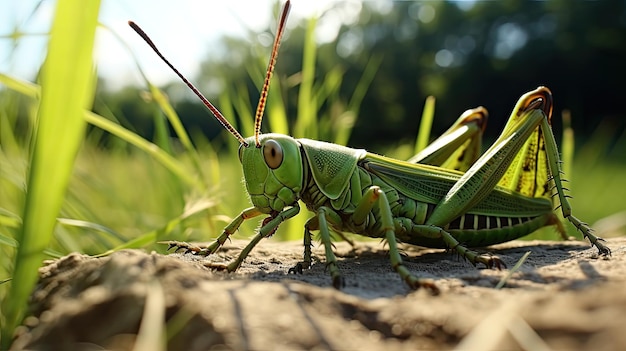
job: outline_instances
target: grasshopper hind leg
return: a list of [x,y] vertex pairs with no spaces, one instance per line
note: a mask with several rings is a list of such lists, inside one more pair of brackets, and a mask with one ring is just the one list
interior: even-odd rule
[[451,250],[454,250],[460,255],[471,262],[475,266],[479,263],[484,264],[486,268],[494,268],[500,270],[506,268],[506,264],[497,256],[489,254],[481,254],[468,248],[464,246],[449,233],[441,229],[441,234],[443,239]]
[[462,257],[470,262],[475,266],[478,264],[482,264],[487,268],[492,268],[499,269],[506,268],[506,265],[498,256],[486,253],[482,254],[470,249],[457,240],[452,234],[438,226],[432,225],[415,225],[409,230],[413,235],[420,236],[424,238],[434,239],[443,241],[448,249],[456,252]]

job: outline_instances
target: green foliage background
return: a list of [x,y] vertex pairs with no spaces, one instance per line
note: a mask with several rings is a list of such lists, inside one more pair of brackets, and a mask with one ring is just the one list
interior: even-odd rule
[[[626,131],[622,98],[626,76],[626,3],[615,1],[592,2],[554,0],[539,2],[507,1],[474,2],[472,7],[454,2],[395,2],[383,13],[379,13],[375,2],[364,2],[357,23],[342,27],[335,41],[321,45],[315,44],[315,28],[325,17],[303,20],[284,40],[268,102],[264,130],[335,142],[400,158],[411,157],[425,98],[430,95],[437,97],[433,134],[441,133],[466,109],[484,104],[491,112],[486,144],[498,134],[519,95],[540,85],[548,85],[555,95],[555,132],[560,139],[562,110],[570,110],[576,137],[574,161],[565,163],[576,215],[594,224],[600,235],[611,235],[625,225]],[[71,252],[101,254],[130,246],[164,251],[158,240],[208,241],[219,234],[224,225],[250,204],[243,188],[236,150],[238,144],[177,81],[159,89],[146,78],[143,87],[118,87],[109,79],[95,79],[88,59],[82,60],[76,76],[52,82],[45,72],[66,72],[69,61],[55,60],[52,41],[43,73],[27,82],[0,71],[0,283],[2,346],[9,345],[11,333],[25,311],[25,302],[42,258],[56,258]],[[271,32],[250,34],[247,38],[223,38],[222,45],[229,56],[204,62],[201,75],[191,80],[208,89],[208,96],[245,136],[252,134],[252,116],[270,50],[256,39]],[[301,238],[303,221],[309,216],[305,212],[281,227],[279,238]],[[58,3],[57,20],[65,18],[82,5],[63,0]],[[66,104],[62,113],[51,118],[46,99]],[[91,51],[92,36],[74,48],[78,52]],[[90,89],[65,89],[78,81],[93,82]],[[243,225],[240,236],[250,237],[257,223]],[[70,111],[74,111],[73,134],[65,137]],[[6,33],[0,40],[15,40],[15,33]],[[36,206],[48,195],[51,206]],[[72,40],[67,32],[61,33],[61,43]],[[47,133],[49,146],[38,152]]]

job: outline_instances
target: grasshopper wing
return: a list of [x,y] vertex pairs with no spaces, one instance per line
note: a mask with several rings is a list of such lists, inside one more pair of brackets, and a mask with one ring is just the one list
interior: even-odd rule
[[[364,168],[407,197],[414,200],[435,205],[440,202],[463,173],[437,167],[400,161],[382,156],[368,153],[361,163]],[[540,215],[552,210],[551,202],[544,198],[532,198],[501,186],[496,186],[486,197],[467,212],[474,214],[507,216],[518,217],[522,216],[529,217]]]

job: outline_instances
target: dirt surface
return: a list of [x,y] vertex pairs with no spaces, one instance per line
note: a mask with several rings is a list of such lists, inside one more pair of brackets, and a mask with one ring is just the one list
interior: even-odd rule
[[595,250],[584,242],[515,241],[490,248],[490,252],[499,255],[510,268],[529,250],[530,256],[500,291],[493,288],[509,272],[476,268],[444,250],[424,250],[404,246],[405,265],[418,276],[434,279],[442,294],[434,297],[425,291],[411,291],[391,268],[383,243],[358,243],[355,249],[345,243],[337,243],[336,252],[347,286],[341,291],[333,290],[325,267],[322,247],[315,247],[316,263],[301,275],[287,273],[302,257],[302,243],[278,243],[267,240],[260,243],[236,274],[228,274],[207,269],[207,262],[226,262],[235,257],[246,241],[235,241],[212,258],[202,258],[181,254],[163,255],[133,250],[121,251],[103,259],[74,254],[48,263],[40,271],[41,279],[32,297],[32,315],[19,330],[12,349],[67,350],[137,349],[158,349],[158,341],[166,342],[169,350],[247,349],[258,350],[334,349],[339,350],[411,350],[434,349],[483,350],[626,350],[626,237],[607,240],[613,254],[610,259],[598,258]]

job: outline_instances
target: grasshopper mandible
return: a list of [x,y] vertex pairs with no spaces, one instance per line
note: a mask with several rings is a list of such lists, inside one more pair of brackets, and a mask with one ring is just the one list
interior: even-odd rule
[[422,152],[407,161],[402,161],[334,144],[306,139],[295,139],[286,135],[260,133],[266,98],[290,4],[288,0],[283,7],[256,113],[254,137],[243,138],[218,110],[163,56],[144,32],[133,22],[128,23],[201,100],[218,120],[240,143],[239,158],[242,165],[246,188],[253,206],[244,210],[228,225],[214,243],[205,248],[179,242],[169,242],[170,246],[205,256],[217,252],[245,220],[267,214],[258,232],[234,261],[227,265],[214,265],[214,268],[235,271],[261,239],[271,236],[282,222],[300,213],[299,200],[315,215],[307,221],[304,228],[304,258],[292,271],[299,272],[312,265],[312,231],[319,231],[333,285],[338,288],[343,284],[331,243],[331,230],[339,233],[348,232],[386,240],[392,267],[411,288],[426,288],[435,294],[439,290],[431,280],[416,277],[404,266],[397,243],[401,242],[415,245],[453,250],[474,264],[481,263],[490,268],[500,268],[505,265],[497,256],[481,254],[469,249],[508,241],[525,236],[544,226],[555,226],[564,234],[561,223],[553,211],[552,196],[557,196],[563,216],[577,228],[604,255],[610,255],[610,250],[592,232],[590,227],[573,216],[563,188],[557,146],[551,129],[552,95],[548,88],[540,87],[523,95],[516,104],[502,133],[492,146],[479,157],[482,132],[485,127],[487,114],[484,108],[469,110],[445,133]]

